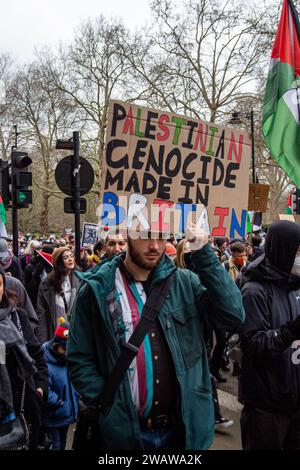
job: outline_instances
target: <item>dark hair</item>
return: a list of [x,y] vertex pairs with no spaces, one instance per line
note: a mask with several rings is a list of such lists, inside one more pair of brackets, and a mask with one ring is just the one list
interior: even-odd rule
[[262,238],[260,236],[256,235],[252,235],[251,242],[252,242],[252,246],[255,247],[259,247],[262,241]]
[[244,244],[244,241],[241,239],[237,238],[233,238],[231,239],[230,240],[230,245],[232,248],[232,245],[236,243],[240,243]]
[[242,242],[238,241],[231,245],[231,252],[242,253],[246,251],[246,246]]
[[53,244],[45,243],[45,244],[43,243],[42,249],[41,251],[45,253],[52,254],[54,250],[57,246]]
[[96,243],[93,248],[93,253],[97,255],[97,251],[99,250],[100,251],[103,249],[104,245],[104,243],[100,240],[97,242]]
[[[62,285],[64,278],[68,273],[68,270],[65,268],[62,255],[65,253],[63,251],[58,258],[53,269],[48,275],[47,280],[47,281],[49,285],[54,287],[57,294],[61,294],[62,290]],[[78,270],[82,270],[75,263],[74,267]],[[70,251],[72,250],[67,250]]]
[[21,300],[19,296],[14,292],[9,290],[5,290],[3,293],[2,299],[0,305],[1,308],[11,306],[13,307],[16,306],[18,307],[21,306]]
[[226,238],[220,237],[214,237],[214,243],[216,247],[221,248],[224,243],[226,243]]

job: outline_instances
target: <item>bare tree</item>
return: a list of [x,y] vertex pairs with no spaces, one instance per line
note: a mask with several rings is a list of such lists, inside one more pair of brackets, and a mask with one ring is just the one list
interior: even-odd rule
[[[86,140],[91,153],[88,158],[93,161],[97,171],[97,176],[100,176],[104,145],[105,129],[106,125],[109,99],[116,97],[122,99],[127,82],[128,67],[121,52],[117,46],[119,39],[126,36],[127,32],[122,23],[115,21],[108,21],[101,15],[97,20],[82,23],[76,32],[74,40],[68,48],[61,48],[58,57],[48,56],[42,58],[44,69],[53,85],[69,99],[79,109],[81,121],[84,125],[82,132],[82,141]],[[98,191],[100,186],[98,177]]]
[[[132,45],[123,46],[124,53],[144,83],[144,93],[140,94],[140,99],[155,100],[165,108],[214,122],[218,119],[222,119],[222,113],[227,111],[242,97],[254,95],[255,72],[260,59],[261,48],[259,37],[253,33],[254,26],[260,22],[265,13],[258,10],[251,10],[247,4],[235,1],[219,1],[211,2],[207,0],[191,1],[179,4],[172,0],[155,0],[152,4],[154,15],[154,21],[148,31],[148,40],[134,41]],[[142,43],[142,54],[138,54],[138,46]]]
[[0,57],[0,144],[1,158],[4,160],[8,160],[9,158],[10,149],[13,144],[13,132],[14,116],[12,112],[12,106],[11,99],[7,91],[9,89],[10,83],[12,79],[13,73],[13,63],[11,57],[7,54],[2,54]]
[[[40,214],[40,225],[42,234],[48,233],[49,229],[48,215],[50,198],[54,196],[61,197],[62,193],[55,188],[54,175],[55,168],[59,158],[58,154],[55,150],[56,139],[70,127],[74,118],[74,111],[71,105],[66,100],[64,94],[49,84],[39,67],[39,63],[34,63],[28,66],[26,70],[17,74],[9,90],[9,94],[14,103],[14,108],[18,115],[18,121],[19,129],[23,139],[27,138],[27,147],[31,149],[31,154],[33,159],[34,183],[34,187],[38,190],[36,194],[41,193],[42,199]],[[36,196],[34,202],[38,202]]]

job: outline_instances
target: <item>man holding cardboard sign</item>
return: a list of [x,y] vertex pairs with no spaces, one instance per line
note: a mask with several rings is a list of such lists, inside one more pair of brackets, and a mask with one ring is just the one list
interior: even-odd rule
[[85,282],[80,291],[72,314],[68,348],[68,358],[71,380],[87,406],[93,411],[98,423],[99,437],[94,449],[208,449],[212,443],[215,425],[210,376],[203,337],[202,322],[205,317],[215,325],[227,328],[238,327],[244,318],[240,292],[218,261],[211,247],[207,244],[208,234],[202,229],[190,225],[186,233],[193,251],[192,258],[197,274],[190,271],[176,268],[168,256],[164,254],[166,241],[159,236],[151,238],[142,237],[128,238],[128,250],[100,266],[96,273],[80,275]]

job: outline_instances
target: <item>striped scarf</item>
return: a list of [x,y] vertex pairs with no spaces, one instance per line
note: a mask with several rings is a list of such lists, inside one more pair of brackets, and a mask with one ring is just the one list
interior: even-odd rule
[[[153,397],[153,368],[151,347],[149,337],[147,334],[140,348],[138,353],[128,370],[128,374],[130,383],[132,398],[135,405],[140,416],[144,418],[148,416],[152,407]],[[146,294],[141,282],[133,282],[129,284],[119,267],[116,271],[116,279],[117,301],[120,305],[122,313],[122,323],[121,328],[125,333],[125,338],[121,338],[127,342],[139,320],[146,300]]]

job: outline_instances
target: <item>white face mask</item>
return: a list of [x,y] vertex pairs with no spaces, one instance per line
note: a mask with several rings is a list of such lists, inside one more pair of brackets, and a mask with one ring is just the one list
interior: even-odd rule
[[291,274],[293,274],[300,277],[300,256],[296,256],[294,262],[293,268],[292,269]]

